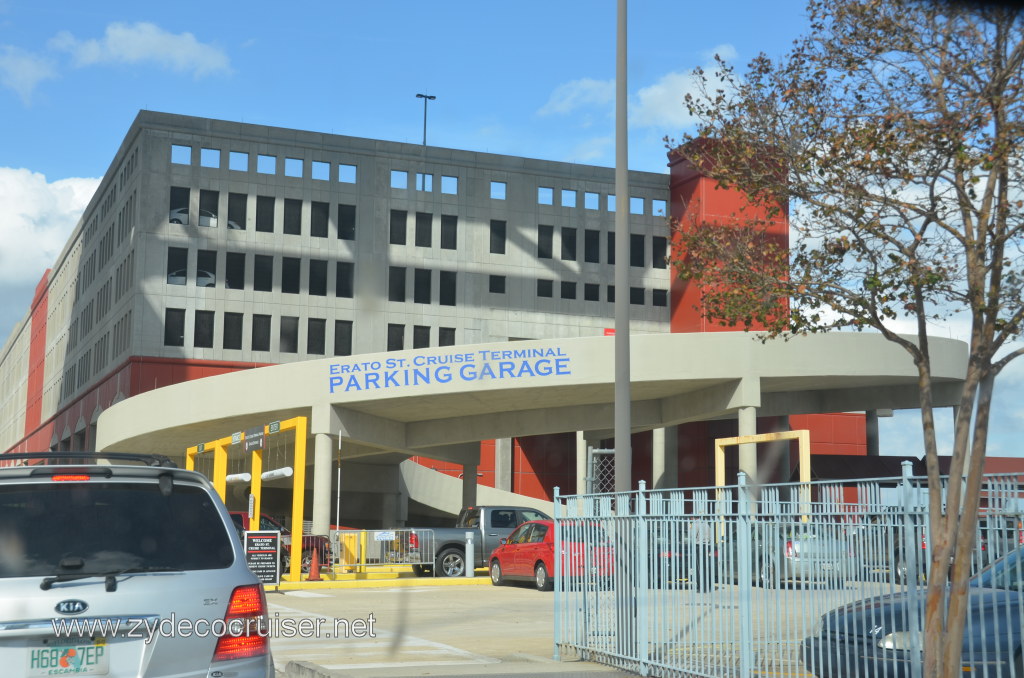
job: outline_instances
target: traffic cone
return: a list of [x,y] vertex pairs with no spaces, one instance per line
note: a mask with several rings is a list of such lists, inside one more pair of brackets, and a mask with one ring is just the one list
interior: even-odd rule
[[307,581],[321,581],[318,555],[318,551],[317,547],[314,547],[311,562],[309,575]]

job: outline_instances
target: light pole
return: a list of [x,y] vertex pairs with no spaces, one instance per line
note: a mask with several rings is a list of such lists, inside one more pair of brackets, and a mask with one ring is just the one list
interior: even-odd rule
[[427,113],[427,101],[436,99],[436,96],[419,93],[417,93],[415,97],[424,99],[424,111],[423,134],[423,145],[426,146]]
[[615,121],[616,137],[615,190],[616,194],[615,237],[616,262],[614,269],[615,293],[615,329],[614,346],[615,368],[614,403],[614,445],[615,492],[629,492],[632,488],[630,329],[628,250],[629,244],[629,197],[627,101],[627,0],[617,0],[616,85]]

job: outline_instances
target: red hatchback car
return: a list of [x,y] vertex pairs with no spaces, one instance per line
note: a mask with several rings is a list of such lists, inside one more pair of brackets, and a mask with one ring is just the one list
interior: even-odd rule
[[[554,522],[550,520],[538,520],[520,524],[492,553],[489,559],[489,567],[492,584],[498,586],[508,581],[532,581],[538,590],[551,590],[553,586],[552,574],[556,572],[554,562]],[[613,573],[613,552],[606,535],[600,528],[588,529],[573,529],[581,526],[570,526],[571,538],[563,544],[562,573],[575,581],[584,580],[588,573],[598,579],[607,579]]]

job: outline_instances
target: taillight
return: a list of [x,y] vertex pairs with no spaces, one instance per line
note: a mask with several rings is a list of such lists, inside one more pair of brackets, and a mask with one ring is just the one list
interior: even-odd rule
[[793,558],[795,554],[793,544],[791,540],[787,540],[785,547],[785,558]]
[[86,474],[59,474],[51,476],[51,480],[55,482],[78,481],[88,481],[91,477]]
[[256,584],[237,587],[233,590],[224,618],[226,633],[218,638],[212,661],[216,662],[249,658],[262,656],[268,653],[267,620],[267,605],[262,585]]
[[1018,542],[1020,545],[1024,545],[1024,521],[1018,521],[1017,528],[1018,538]]
[[419,549],[419,542],[418,535],[414,532],[410,532],[409,539],[409,545],[411,549]]

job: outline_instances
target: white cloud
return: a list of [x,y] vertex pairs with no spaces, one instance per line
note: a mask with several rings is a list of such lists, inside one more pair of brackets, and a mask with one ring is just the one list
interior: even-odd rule
[[694,122],[684,104],[685,94],[696,91],[695,79],[691,73],[668,73],[660,78],[657,82],[638,91],[633,100],[630,112],[630,125],[637,127],[657,127],[677,129],[688,126]]
[[[684,99],[687,93],[696,92],[697,82],[693,73],[680,71],[665,74],[652,84],[641,88],[630,96],[629,125],[636,128],[654,128],[667,132],[692,125],[694,121],[685,108]],[[610,118],[614,113],[615,81],[583,78],[562,84],[555,88],[545,105],[539,109],[538,114],[543,116],[555,114],[565,115],[577,114],[586,127],[590,124],[589,113],[598,112]],[[726,43],[702,54],[709,77],[713,79],[714,59],[715,54],[730,62],[738,56],[735,48]]]
[[[687,93],[697,93],[698,81],[692,71],[667,73],[652,84],[639,90],[631,100],[630,126],[641,127],[669,128],[673,131],[690,126],[696,121],[689,114],[684,103]],[[710,86],[714,88],[716,81],[714,74],[715,65],[714,60],[716,54],[726,61],[734,61],[738,56],[734,47],[728,44],[724,44],[702,53],[706,75],[711,81]]]
[[50,40],[50,48],[69,52],[78,66],[108,63],[121,63],[132,64],[151,62],[177,72],[190,72],[197,78],[210,74],[231,72],[229,58],[222,50],[212,45],[199,42],[192,33],[172,34],[151,23],[140,22],[135,24],[113,23],[108,26],[102,39],[79,40],[67,31],[63,31]]
[[573,162],[579,162],[584,163],[593,161],[600,158],[604,158],[613,147],[615,138],[606,136],[588,139],[578,144],[569,154],[569,160]]
[[738,57],[738,53],[733,45],[724,43],[702,53],[702,57],[708,65],[713,64],[716,56],[721,57],[724,61],[729,62],[735,61]]
[[0,295],[4,286],[29,283],[33,285],[37,283],[46,269],[52,267],[101,180],[92,178],[70,178],[49,183],[44,175],[24,169],[0,168],[0,232],[4,233],[0,241]]
[[602,81],[586,78],[560,84],[551,95],[547,103],[538,111],[538,115],[563,114],[570,114],[582,108],[586,109],[595,107],[604,108],[611,106],[614,102],[615,94],[615,80]]
[[15,91],[26,105],[30,104],[33,91],[39,82],[56,77],[56,72],[51,62],[46,59],[12,46],[0,46],[0,84]]

